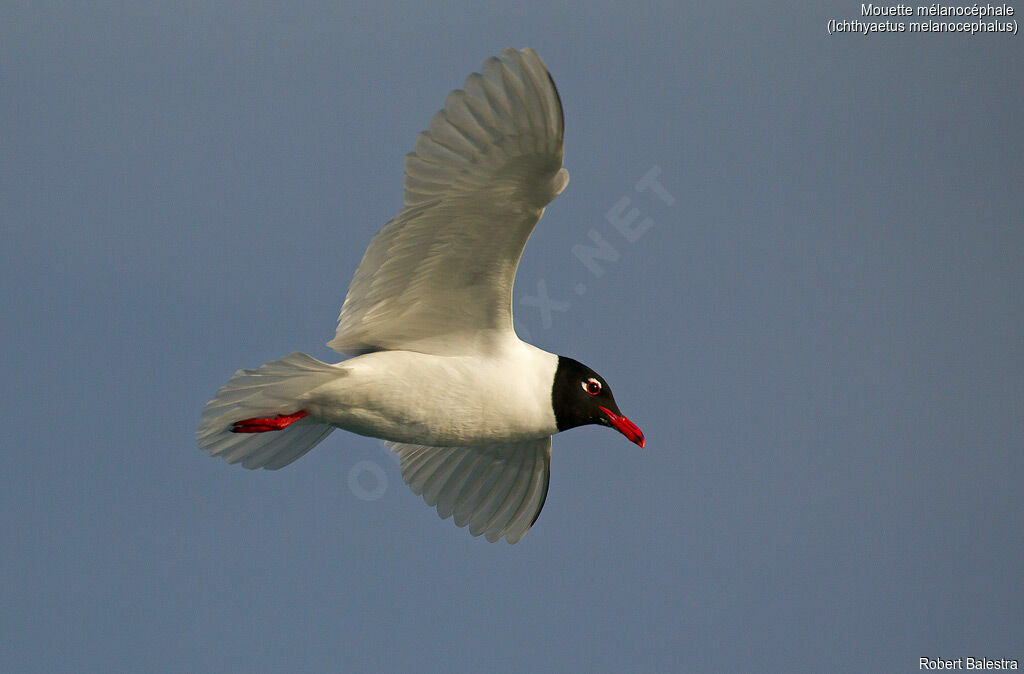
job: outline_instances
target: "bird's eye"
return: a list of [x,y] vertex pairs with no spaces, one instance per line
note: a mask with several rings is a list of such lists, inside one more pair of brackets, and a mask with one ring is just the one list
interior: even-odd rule
[[590,378],[582,383],[583,388],[589,395],[596,396],[602,391],[602,385],[598,380],[594,378]]

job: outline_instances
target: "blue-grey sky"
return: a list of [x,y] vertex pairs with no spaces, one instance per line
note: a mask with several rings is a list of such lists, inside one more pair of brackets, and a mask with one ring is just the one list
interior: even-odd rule
[[[1024,658],[1024,439],[1024,86],[1024,38],[1001,34],[826,34],[828,19],[859,19],[855,1],[776,5],[601,2],[554,10],[547,3],[303,4],[6,2],[0,10],[0,263],[3,444],[7,465],[0,482],[0,669],[7,671],[916,671],[920,656]],[[450,90],[505,46],[533,46],[551,69],[564,101],[569,188],[548,210],[527,248],[516,287],[519,333],[541,347],[586,361],[611,382],[621,407],[648,435],[642,451],[606,428],[577,429],[556,437],[548,502],[534,529],[516,546],[486,543],[442,520],[403,485],[396,465],[374,440],[339,432],[284,471],[252,472],[206,457],[192,441],[202,406],[232,373],[300,349],[324,360],[346,286],[371,236],[400,208],[402,158]],[[571,252],[601,237],[618,255],[594,273]],[[532,302],[542,287],[559,304],[548,322]],[[612,223],[631,216],[644,231],[631,242]],[[664,190],[636,188],[654,174]]]

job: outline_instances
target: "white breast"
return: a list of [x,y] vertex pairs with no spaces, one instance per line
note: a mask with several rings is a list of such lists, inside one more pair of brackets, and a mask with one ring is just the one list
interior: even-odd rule
[[546,437],[558,432],[550,398],[558,357],[511,337],[488,355],[441,356],[407,351],[382,351],[353,358],[338,365],[345,375],[310,392],[305,403],[312,416],[348,431],[398,442],[437,446],[468,446],[494,442],[507,442]]

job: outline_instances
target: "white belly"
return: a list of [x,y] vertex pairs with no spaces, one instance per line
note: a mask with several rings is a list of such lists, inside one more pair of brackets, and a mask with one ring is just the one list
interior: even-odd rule
[[551,390],[557,363],[557,356],[516,340],[498,356],[439,356],[403,351],[383,351],[356,357],[336,366],[344,373],[338,379],[311,391],[304,406],[315,419],[358,434],[407,443],[437,446],[463,446],[546,437],[558,432],[551,402]]

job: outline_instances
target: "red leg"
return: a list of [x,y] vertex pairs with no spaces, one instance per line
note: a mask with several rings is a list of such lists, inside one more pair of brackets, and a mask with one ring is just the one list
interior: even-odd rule
[[246,419],[234,422],[230,430],[236,433],[259,433],[271,431],[279,431],[284,429],[303,418],[308,416],[308,412],[301,410],[293,414],[287,415],[278,415],[272,418],[268,417],[264,418],[254,418]]

